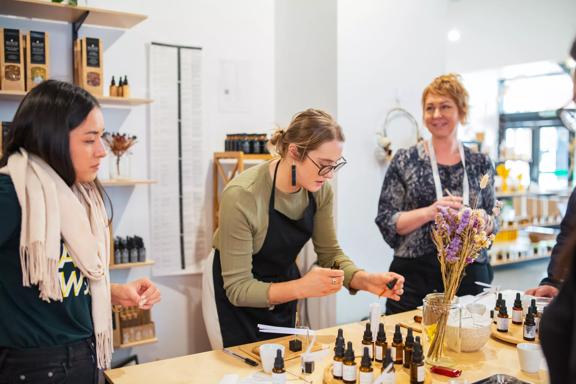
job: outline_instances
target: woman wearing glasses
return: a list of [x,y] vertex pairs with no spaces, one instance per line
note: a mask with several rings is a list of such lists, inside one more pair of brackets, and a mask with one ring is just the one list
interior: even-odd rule
[[[490,159],[485,155],[473,152],[457,140],[457,125],[466,123],[468,110],[468,94],[456,75],[449,74],[437,77],[423,92],[422,101],[424,123],[431,134],[431,139],[404,150],[399,150],[391,162],[383,183],[376,222],[385,240],[394,250],[394,257],[389,269],[406,277],[405,293],[399,302],[387,301],[387,313],[391,314],[413,309],[420,305],[425,295],[434,291],[443,292],[443,286],[435,247],[431,239],[430,230],[439,207],[447,207],[458,210],[464,205],[474,204],[490,214],[495,204],[493,181],[494,170]],[[493,272],[484,250],[476,261],[467,267],[458,295],[475,294],[481,292],[482,288],[476,285],[475,281],[490,283],[493,277]],[[481,177],[486,174],[491,175],[487,189],[480,190],[479,185]],[[494,231],[494,220],[488,215],[488,231]]]
[[[256,324],[295,327],[297,299],[320,297],[336,293],[344,286],[354,293],[358,290],[364,290],[398,300],[402,293],[403,277],[394,273],[369,273],[357,268],[338,245],[333,219],[333,190],[328,182],[346,162],[342,155],[344,137],[341,128],[330,115],[320,110],[308,109],[296,115],[286,130],[278,130],[270,140],[280,157],[251,168],[232,180],[223,191],[219,215],[219,227],[214,236],[213,287],[222,346],[227,347],[256,341],[277,336],[270,334],[259,334]],[[318,258],[318,265],[301,277],[295,262],[297,255],[309,239],[312,239]],[[398,279],[392,289],[385,288],[393,279]],[[212,346],[217,347],[220,343],[211,337]]]

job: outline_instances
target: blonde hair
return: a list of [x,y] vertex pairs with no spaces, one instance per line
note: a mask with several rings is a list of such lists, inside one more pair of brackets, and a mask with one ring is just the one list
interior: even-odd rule
[[422,96],[422,105],[424,112],[426,100],[429,95],[448,97],[454,101],[457,107],[461,123],[464,124],[467,122],[468,114],[468,93],[462,84],[460,75],[452,73],[449,74],[438,76],[424,89]]
[[285,159],[290,144],[294,144],[298,149],[298,160],[302,161],[310,151],[317,149],[323,143],[334,140],[344,141],[344,136],[341,127],[331,115],[321,110],[311,108],[295,115],[292,120],[287,129],[277,129],[271,136],[270,143],[281,157]]

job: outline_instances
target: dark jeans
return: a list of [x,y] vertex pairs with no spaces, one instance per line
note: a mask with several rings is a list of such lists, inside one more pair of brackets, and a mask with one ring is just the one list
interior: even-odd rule
[[97,384],[99,373],[96,363],[95,345],[92,339],[87,339],[78,342],[62,346],[16,350],[0,347],[0,384],[23,384],[27,383],[38,384]]
[[[404,292],[399,302],[391,300],[387,300],[386,305],[386,314],[388,315],[415,309],[422,304],[422,300],[428,293],[444,291],[440,269],[440,263],[435,255],[429,255],[411,259],[394,257],[389,270],[405,276]],[[483,288],[475,284],[475,281],[480,281],[486,283],[491,283],[493,278],[493,270],[490,264],[486,263],[472,263],[466,267],[463,280],[457,293],[458,296],[469,295],[475,295],[482,292]]]

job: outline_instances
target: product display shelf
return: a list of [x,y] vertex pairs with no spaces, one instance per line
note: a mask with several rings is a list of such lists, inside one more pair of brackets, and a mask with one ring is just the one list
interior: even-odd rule
[[152,260],[147,260],[143,262],[121,263],[123,264],[111,264],[109,268],[110,270],[114,270],[129,269],[137,267],[144,267],[153,265],[155,262]]
[[[109,107],[129,107],[149,104],[153,102],[153,99],[139,98],[127,98],[119,97],[101,96],[97,96],[96,98],[102,106]],[[0,100],[13,101],[19,101],[23,99],[27,92],[19,91],[10,91],[0,90]]]
[[79,6],[72,6],[50,2],[45,0],[0,0],[0,14],[14,16],[72,23],[76,22],[80,19],[87,13],[87,16],[84,22],[91,25],[125,29],[131,28],[143,21],[147,19],[146,15],[115,11],[103,9]]
[[150,344],[158,342],[158,340],[155,336],[154,338],[147,339],[129,343],[122,344],[114,349],[123,349],[135,347],[143,345]]
[[534,260],[539,260],[548,258],[551,256],[548,254],[546,255],[532,256],[528,257],[524,257],[516,259],[504,260],[496,260],[491,262],[491,265],[494,267],[505,265],[516,264]]
[[[234,151],[236,152],[215,152],[213,156],[213,230],[215,231],[218,226],[218,214],[221,191],[232,178],[244,171],[246,163],[251,163],[264,161],[272,159],[274,156],[271,154],[248,154]],[[227,171],[224,166],[231,166],[231,170]]]
[[[551,250],[555,242],[554,240],[544,240],[536,243],[532,243],[526,234],[522,234],[515,240],[511,241],[495,242],[490,250],[488,251],[491,258],[490,264],[493,266],[497,266],[515,264],[535,260],[544,259],[550,257]],[[501,253],[503,257],[500,259],[497,258],[498,253]],[[506,256],[510,253],[510,257]]]
[[157,180],[147,179],[112,179],[108,180],[99,180],[103,187],[123,187],[141,185],[149,185],[157,183]]

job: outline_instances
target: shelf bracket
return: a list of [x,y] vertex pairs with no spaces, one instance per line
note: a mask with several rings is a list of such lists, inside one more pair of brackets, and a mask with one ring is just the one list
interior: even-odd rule
[[78,38],[78,33],[83,24],[90,13],[90,11],[85,11],[77,20],[72,23],[72,34],[73,42],[77,40]]

